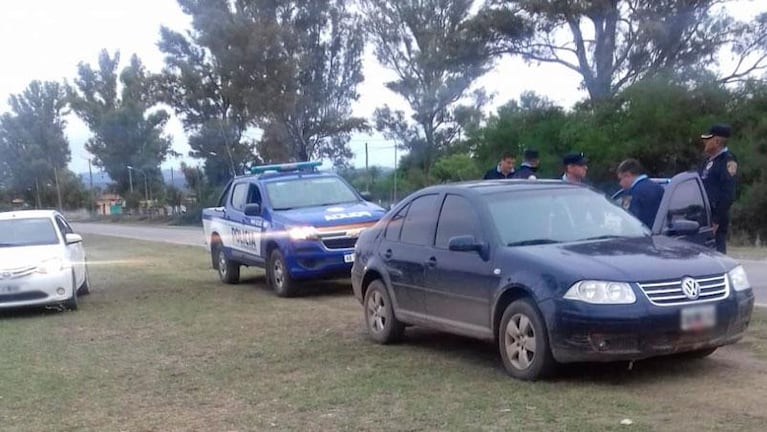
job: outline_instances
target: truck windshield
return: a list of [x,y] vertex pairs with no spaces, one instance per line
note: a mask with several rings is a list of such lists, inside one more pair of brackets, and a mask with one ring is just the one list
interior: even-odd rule
[[503,243],[509,246],[518,246],[559,243],[629,237],[643,237],[651,234],[640,221],[601,195],[586,189],[563,189],[559,190],[491,193],[485,196],[492,218]]
[[12,247],[25,246],[48,245],[57,244],[59,241],[52,221],[48,218],[24,218],[22,219],[8,219],[0,220],[0,247]]
[[358,202],[358,195],[345,183],[336,177],[316,177],[312,178],[303,178],[280,181],[273,181],[266,184],[266,190],[273,209],[278,210],[285,210],[297,208],[333,205],[340,204]]

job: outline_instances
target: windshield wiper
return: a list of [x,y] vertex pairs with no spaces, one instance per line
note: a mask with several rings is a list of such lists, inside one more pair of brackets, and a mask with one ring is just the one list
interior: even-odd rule
[[554,244],[561,242],[551,239],[530,239],[532,240],[526,240],[509,243],[506,245],[510,247],[519,246],[529,246],[533,245]]
[[628,236],[616,235],[600,235],[602,236],[598,236],[581,239],[578,241],[587,241],[604,240],[611,239],[624,238],[628,238]]

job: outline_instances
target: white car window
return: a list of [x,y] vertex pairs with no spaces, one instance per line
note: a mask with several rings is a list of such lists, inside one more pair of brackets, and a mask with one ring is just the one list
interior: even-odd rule
[[16,219],[0,220],[0,247],[34,246],[37,245],[51,245],[59,243],[59,238],[56,232],[56,228],[50,218],[25,218],[21,219]]

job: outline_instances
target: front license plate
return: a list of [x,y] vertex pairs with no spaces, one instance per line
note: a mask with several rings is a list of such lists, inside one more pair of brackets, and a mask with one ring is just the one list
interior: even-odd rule
[[685,308],[681,310],[681,319],[680,326],[682,331],[696,331],[708,329],[714,327],[716,324],[716,309],[714,305],[702,306]]
[[9,294],[18,292],[21,288],[17,285],[0,285],[0,294]]
[[354,261],[354,254],[345,254],[344,257],[344,262],[347,263],[353,263]]

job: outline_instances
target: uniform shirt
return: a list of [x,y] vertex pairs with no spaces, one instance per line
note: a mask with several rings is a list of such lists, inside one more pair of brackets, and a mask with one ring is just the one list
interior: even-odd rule
[[626,209],[643,223],[647,227],[652,228],[664,193],[663,187],[650,180],[645,174],[636,178],[629,190],[626,198],[623,204]]
[[736,157],[726,147],[716,155],[710,158],[700,167],[699,174],[703,181],[712,211],[712,215],[713,223],[719,225],[723,230],[726,229],[729,222],[729,211],[731,206],[735,199],[736,183],[735,174],[736,176],[738,166]]
[[487,171],[483,178],[484,180],[497,179],[508,179],[513,178],[514,170],[512,169],[508,174],[504,175],[501,171],[498,166]]
[[536,179],[535,170],[530,165],[526,163],[522,163],[519,169],[514,173],[513,178],[518,179]]

